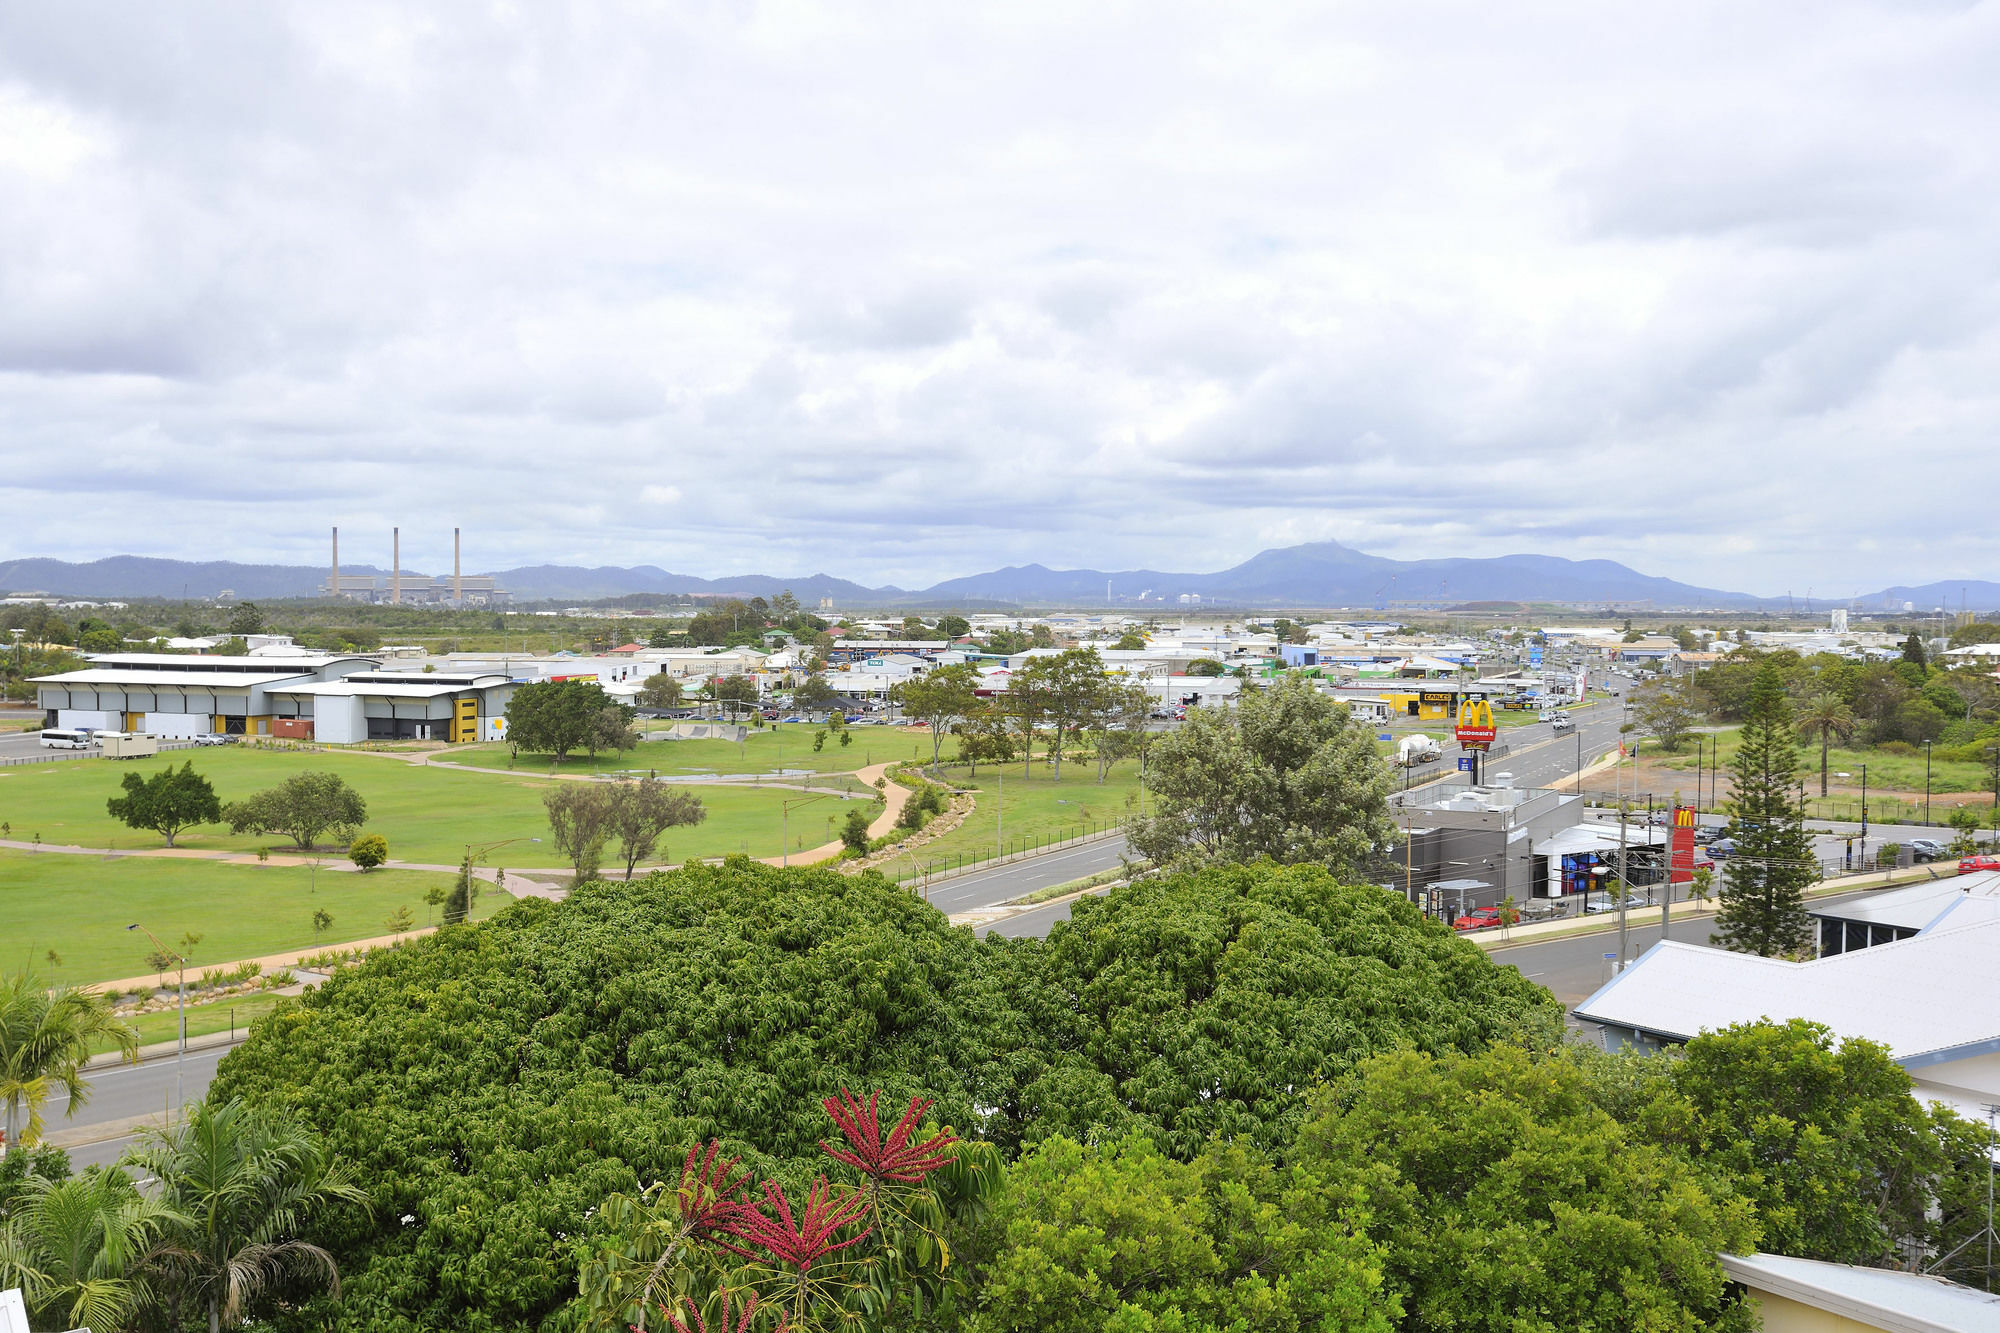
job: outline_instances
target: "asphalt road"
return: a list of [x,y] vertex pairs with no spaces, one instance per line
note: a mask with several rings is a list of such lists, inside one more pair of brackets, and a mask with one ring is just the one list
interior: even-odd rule
[[[1614,960],[1604,956],[1618,953],[1618,937],[1615,929],[1599,933],[1500,947],[1489,951],[1495,961],[1514,966],[1530,979],[1548,988],[1567,1009],[1572,1009],[1614,976]],[[1626,959],[1635,960],[1662,938],[1658,910],[1633,911],[1628,917]],[[1670,936],[1674,941],[1708,946],[1713,913],[1673,919]],[[1879,891],[1863,890],[1812,900],[1812,907],[1848,901]]]
[[1122,833],[987,870],[977,871],[938,883],[929,890],[928,901],[947,915],[988,907],[1011,901],[1034,891],[1086,877],[1118,866],[1128,847]]
[[[89,1099],[70,1117],[67,1097],[58,1091],[44,1107],[45,1133],[69,1153],[73,1168],[114,1161],[136,1140],[138,1132],[125,1123],[134,1118],[166,1112],[173,1108],[176,1091],[176,1060],[170,1056],[133,1065],[113,1065],[93,1070],[86,1076],[91,1091]],[[204,1096],[221,1058],[232,1047],[214,1046],[189,1051],[184,1058],[181,1093],[184,1100],[193,1101]],[[104,1138],[90,1132],[101,1128]],[[79,1144],[77,1139],[99,1139]]]

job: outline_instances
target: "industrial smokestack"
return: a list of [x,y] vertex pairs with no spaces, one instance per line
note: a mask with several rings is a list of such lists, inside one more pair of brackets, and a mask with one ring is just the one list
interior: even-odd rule
[[400,527],[392,527],[392,604],[401,604],[400,558]]
[[460,528],[454,527],[454,563],[453,586],[453,599],[455,603],[462,603],[462,582],[460,552]]
[[332,529],[332,562],[329,595],[338,599],[339,591],[338,529],[335,525]]

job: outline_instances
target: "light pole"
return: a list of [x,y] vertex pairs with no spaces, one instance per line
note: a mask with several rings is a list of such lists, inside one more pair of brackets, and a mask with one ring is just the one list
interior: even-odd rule
[[822,793],[788,800],[781,802],[781,868],[789,868],[789,847],[788,820],[790,808],[832,798],[829,794]]
[[1860,850],[1862,868],[1866,867],[1866,843],[1869,831],[1868,818],[1867,785],[1867,764],[1860,765],[1861,775],[1861,841]]
[[143,932],[156,946],[160,954],[176,958],[178,967],[178,1033],[175,1070],[175,1109],[179,1112],[184,1106],[184,1083],[183,1074],[186,1037],[185,998],[185,974],[186,958],[175,950],[168,949],[152,932],[138,922],[127,926],[128,932],[135,930]]
[[451,902],[447,899],[444,925],[462,923],[469,918],[473,905],[474,891],[471,884],[473,866],[480,863],[491,851],[523,840],[538,844],[543,840],[538,837],[528,837],[524,835],[482,844],[465,844],[465,857],[461,867],[466,883],[466,895],[462,914],[455,923],[451,918]]
[[1924,821],[1927,826],[1931,823],[1932,748],[1933,741],[1927,739],[1924,743],[1926,754],[1926,773],[1924,815]]

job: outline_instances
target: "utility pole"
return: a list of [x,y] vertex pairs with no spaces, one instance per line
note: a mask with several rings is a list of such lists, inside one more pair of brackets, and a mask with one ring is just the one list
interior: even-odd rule
[[1627,913],[1629,894],[1629,884],[1627,854],[1627,819],[1622,790],[1622,758],[1619,767],[1620,780],[1615,788],[1618,795],[1619,833],[1618,874],[1618,973],[1622,974],[1627,962]]

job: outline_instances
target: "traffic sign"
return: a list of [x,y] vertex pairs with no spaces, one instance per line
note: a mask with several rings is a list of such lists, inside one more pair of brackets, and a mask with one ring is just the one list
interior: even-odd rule
[[1473,771],[1475,762],[1472,755],[1458,756],[1456,763],[1457,771],[1466,772]]

